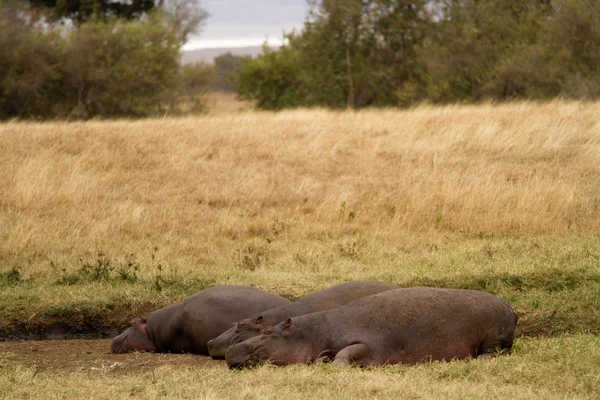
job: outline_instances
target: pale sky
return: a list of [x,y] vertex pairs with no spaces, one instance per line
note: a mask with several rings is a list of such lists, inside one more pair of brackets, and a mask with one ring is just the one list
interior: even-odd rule
[[192,36],[184,47],[184,51],[203,48],[261,46],[266,39],[270,45],[280,45],[283,37],[283,32],[290,32],[294,29],[301,30],[308,8],[305,0],[200,0],[200,4],[210,15],[203,27],[199,36]]

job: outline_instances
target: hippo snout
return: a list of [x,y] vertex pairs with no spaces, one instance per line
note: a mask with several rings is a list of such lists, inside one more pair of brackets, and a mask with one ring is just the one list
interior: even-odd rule
[[223,359],[224,357],[224,355],[219,355],[215,354],[216,347],[215,344],[215,339],[212,339],[207,342],[207,346],[209,354],[213,359],[218,359],[216,358]]
[[229,367],[233,369],[242,368],[249,366],[255,365],[259,362],[253,356],[253,349],[254,347],[250,344],[243,342],[230,346],[226,354],[226,360]]
[[126,353],[130,350],[127,349],[127,341],[132,331],[132,328],[129,328],[122,333],[114,338],[113,339],[111,345],[111,352],[115,354],[121,354]]
[[119,335],[112,340],[111,347],[111,352],[115,354],[117,354],[121,353],[122,346],[123,340]]

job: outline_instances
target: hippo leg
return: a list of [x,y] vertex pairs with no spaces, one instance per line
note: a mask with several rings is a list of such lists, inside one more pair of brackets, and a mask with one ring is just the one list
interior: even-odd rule
[[321,364],[330,363],[331,361],[330,357],[326,355],[325,356],[317,357],[319,358],[315,359],[314,364]]
[[494,339],[486,338],[479,348],[477,352],[477,358],[492,358],[499,354],[509,353],[512,346],[512,341],[508,342],[504,340],[500,339]]
[[370,365],[371,352],[368,346],[358,343],[360,344],[354,344],[346,347],[337,353],[333,361],[334,364],[349,366],[356,364],[363,366]]

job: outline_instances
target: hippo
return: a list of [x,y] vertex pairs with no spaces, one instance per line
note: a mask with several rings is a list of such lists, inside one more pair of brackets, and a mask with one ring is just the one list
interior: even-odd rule
[[229,285],[205,289],[187,298],[183,302],[163,308],[150,313],[144,317],[133,319],[129,328],[113,339],[111,349],[112,353],[124,353],[136,351],[157,352],[188,352],[208,355],[206,344],[208,340],[217,336],[228,328],[232,321],[263,311],[290,303],[290,301],[280,296],[256,288],[245,286]]
[[469,290],[418,287],[391,290],[360,299],[338,308],[287,319],[273,327],[266,327],[260,335],[243,342],[232,345],[225,354],[229,368],[237,368],[268,362],[277,365],[312,362],[333,359],[333,363],[345,365],[376,366],[391,364],[411,364],[436,360],[443,361],[473,357],[490,357],[500,352],[509,352],[512,346],[517,317],[511,307],[495,296],[485,292]]
[[324,290],[309,294],[295,302],[261,313],[256,314],[238,322],[219,336],[207,343],[210,355],[214,358],[224,357],[230,345],[241,342],[258,335],[264,327],[275,325],[289,317],[293,317],[335,308],[361,298],[392,289],[398,289],[398,286],[386,283],[373,281],[357,281],[336,285]]

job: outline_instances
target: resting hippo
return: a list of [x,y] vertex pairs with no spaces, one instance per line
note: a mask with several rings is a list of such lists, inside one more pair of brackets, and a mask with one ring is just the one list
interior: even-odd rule
[[265,326],[273,326],[289,317],[293,317],[335,308],[361,298],[392,289],[398,289],[398,286],[386,283],[371,281],[358,281],[340,284],[308,295],[295,302],[254,315],[239,322],[216,338],[208,342],[208,349],[211,357],[224,357],[230,345],[241,342],[258,335]]
[[224,331],[230,326],[231,322],[255,313],[290,303],[287,299],[277,295],[269,293],[253,287],[232,285],[208,288],[189,297],[180,303],[160,309],[149,314],[145,317],[135,319],[131,321],[131,327],[113,339],[111,349],[112,353],[125,353],[135,351],[160,352],[189,352],[201,354],[208,354],[206,342]]
[[371,366],[402,363],[410,364],[422,361],[462,359],[472,357],[493,355],[500,350],[509,350],[512,346],[517,318],[510,306],[498,298],[488,293],[470,290],[423,288],[407,288],[388,291],[357,300],[339,308],[288,319],[274,327],[266,327],[260,335],[230,347],[226,355],[227,364],[232,368],[256,364],[267,361],[277,365],[312,362],[322,357],[334,358],[334,363],[350,365]]

